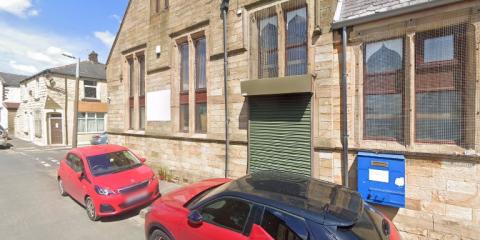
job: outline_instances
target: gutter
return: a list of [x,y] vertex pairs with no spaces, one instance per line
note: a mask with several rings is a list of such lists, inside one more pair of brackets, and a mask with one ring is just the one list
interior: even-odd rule
[[[336,21],[337,19],[332,23],[332,29],[336,30],[340,29],[344,27],[361,24],[386,18],[393,17],[401,15],[418,11],[425,10],[446,5],[460,2],[464,2],[464,0],[431,0],[431,1],[404,7],[388,11],[375,13],[369,15],[351,19],[347,19],[342,21]],[[338,6],[336,16],[337,18],[337,14],[340,15]],[[343,1],[339,1],[339,5],[340,3]]]

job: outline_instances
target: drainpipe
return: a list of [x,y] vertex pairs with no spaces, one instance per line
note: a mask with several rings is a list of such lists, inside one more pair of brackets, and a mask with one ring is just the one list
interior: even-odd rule
[[223,24],[223,28],[224,60],[224,86],[225,118],[225,178],[229,177],[228,176],[229,142],[229,127],[228,104],[228,87],[227,83],[228,63],[227,40],[227,16],[229,5],[229,0],[223,0],[220,8],[222,13]]
[[342,129],[342,160],[343,180],[343,184],[345,187],[349,187],[348,178],[348,132],[347,99],[347,71],[346,67],[347,61],[347,29],[345,25],[342,29],[342,59],[341,68],[342,74],[341,89],[342,93],[341,99],[342,97],[341,106],[343,115],[341,120],[343,128]]

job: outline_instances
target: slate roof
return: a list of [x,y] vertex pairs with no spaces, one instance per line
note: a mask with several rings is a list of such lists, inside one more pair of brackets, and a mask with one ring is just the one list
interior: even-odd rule
[[[105,80],[106,78],[106,68],[105,70],[106,65],[101,63],[97,63],[90,61],[82,61],[80,64],[80,77],[96,79],[101,80]],[[75,76],[76,74],[76,63],[69,65],[47,69],[48,72],[58,74]]]
[[[80,64],[80,78],[87,78],[95,80],[106,80],[106,64],[98,63],[90,61],[81,61]],[[43,74],[48,74],[46,73],[65,75],[74,77],[76,74],[76,63],[67,65],[64,66],[56,67],[44,70],[39,73],[24,79],[24,80],[28,80],[36,77]]]
[[405,7],[407,7],[423,3],[438,1],[436,0],[344,0],[342,6],[340,18],[338,21],[342,21],[361,17],[369,15],[372,15],[376,13],[385,12]]
[[19,87],[21,81],[27,78],[27,76],[20,75],[7,73],[0,72],[0,82],[2,82],[4,86],[17,87]]

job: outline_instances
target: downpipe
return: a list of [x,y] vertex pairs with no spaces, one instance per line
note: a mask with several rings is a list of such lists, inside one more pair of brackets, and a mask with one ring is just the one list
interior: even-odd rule
[[229,5],[229,0],[223,0],[220,9],[222,14],[223,24],[223,28],[224,60],[224,89],[225,117],[224,122],[225,120],[225,178],[229,177],[228,176],[229,149],[229,127],[228,104],[228,84],[227,80],[228,68],[228,63],[227,40],[227,16]]
[[342,90],[342,97],[341,105],[343,115],[341,120],[343,128],[342,129],[342,160],[343,180],[343,184],[345,187],[349,187],[348,168],[348,136],[349,138],[348,132],[347,97],[347,70],[346,66],[347,60],[347,40],[348,38],[346,25],[342,29],[342,61],[341,65],[342,77],[341,86]]

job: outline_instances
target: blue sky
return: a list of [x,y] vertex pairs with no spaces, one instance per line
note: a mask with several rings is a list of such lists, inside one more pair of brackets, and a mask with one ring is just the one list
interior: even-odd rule
[[129,0],[0,0],[0,48],[0,71],[21,74],[30,75],[47,68],[68,64],[73,61],[61,56],[62,52],[70,53],[83,59],[87,58],[88,54],[93,50],[99,53],[99,61],[105,62],[118,29],[126,7]]

